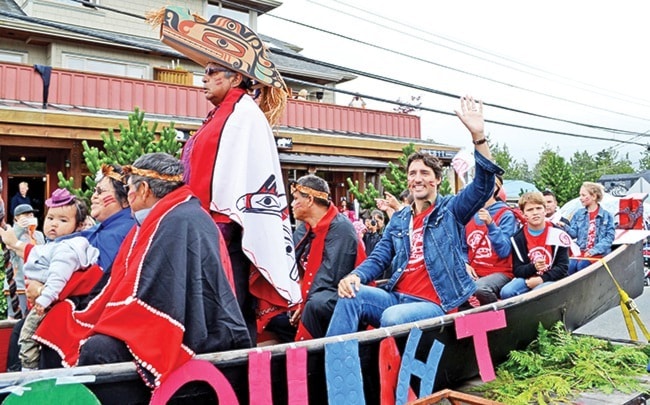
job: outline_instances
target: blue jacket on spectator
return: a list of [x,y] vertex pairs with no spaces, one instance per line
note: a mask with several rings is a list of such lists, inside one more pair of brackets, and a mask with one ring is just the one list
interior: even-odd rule
[[[596,240],[593,248],[589,252],[592,256],[608,254],[611,250],[611,246],[615,237],[615,228],[613,216],[600,205],[595,219],[596,223]],[[589,214],[586,208],[581,208],[576,212],[572,218],[569,226],[563,228],[571,237],[575,239],[582,252],[586,250],[587,239],[589,226]]]

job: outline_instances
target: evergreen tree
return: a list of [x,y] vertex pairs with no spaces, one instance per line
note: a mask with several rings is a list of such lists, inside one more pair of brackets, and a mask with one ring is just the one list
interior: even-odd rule
[[[388,163],[388,174],[380,176],[380,181],[385,191],[387,191],[397,197],[403,190],[408,189],[406,167],[408,156],[416,151],[414,143],[410,143],[402,148],[402,154],[398,159],[398,164],[391,162]],[[376,208],[376,203],[375,199],[383,197],[371,182],[366,185],[365,190],[361,192],[358,181],[354,182],[348,177],[348,190],[359,202],[362,209],[370,210]]]
[[525,160],[521,162],[517,161],[511,154],[507,145],[501,145],[498,143],[491,147],[491,151],[492,157],[495,163],[504,170],[504,174],[503,178],[506,179],[530,181],[532,180],[532,176],[528,168],[528,164]]
[[643,153],[642,157],[639,163],[639,166],[640,170],[650,170],[650,146],[647,146]]
[[402,154],[398,159],[399,164],[395,164],[389,161],[389,169],[387,174],[380,177],[380,180],[385,190],[397,197],[400,193],[408,188],[407,174],[406,171],[408,160],[408,158],[411,154],[416,152],[414,143],[410,143],[402,148]]
[[568,201],[574,198],[579,194],[579,190],[582,180],[574,176],[571,167],[559,153],[550,149],[546,149],[540,153],[540,157],[538,163],[535,168],[534,184],[539,190],[550,189],[555,193],[559,205],[563,205]]
[[581,183],[587,181],[596,182],[601,175],[595,160],[590,154],[585,151],[580,152],[575,152],[569,161],[572,171],[573,176]]
[[124,165],[131,164],[138,158],[146,153],[163,152],[179,157],[181,150],[181,144],[176,138],[176,134],[173,121],[169,127],[165,127],[156,135],[157,122],[150,126],[144,119],[145,113],[136,108],[128,117],[128,127],[119,125],[120,132],[119,137],[115,135],[114,131],[111,127],[107,133],[102,132],[101,137],[104,143],[103,151],[95,147],[90,147],[86,141],[82,141],[84,159],[92,176],[86,176],[83,183],[88,187],[84,190],[74,188],[74,178],[65,179],[62,172],[58,172],[59,187],[66,188],[72,193],[89,201],[96,184],[94,174],[98,172],[103,164],[115,164]]
[[441,195],[446,195],[453,194],[453,191],[448,177],[446,174],[449,169],[445,169],[443,172],[443,177],[442,181],[438,187],[438,193]]
[[605,174],[625,174],[634,173],[635,171],[627,154],[623,158],[619,158],[618,151],[608,148],[598,152],[595,159],[601,176]]

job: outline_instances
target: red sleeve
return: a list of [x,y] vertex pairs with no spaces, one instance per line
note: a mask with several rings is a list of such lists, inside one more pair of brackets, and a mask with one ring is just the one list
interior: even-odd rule
[[33,244],[29,243],[28,242],[25,246],[24,251],[24,262],[27,262],[29,254],[34,246]]

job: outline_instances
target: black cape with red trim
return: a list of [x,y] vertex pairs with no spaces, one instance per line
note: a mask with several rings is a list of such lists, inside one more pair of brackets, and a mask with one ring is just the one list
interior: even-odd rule
[[123,242],[115,260],[109,282],[99,295],[82,311],[73,311],[72,301],[64,301],[52,308],[37,330],[35,338],[58,352],[66,367],[77,364],[80,349],[86,339],[95,334],[109,335],[125,342],[135,359],[138,370],[143,378],[153,376],[153,381],[144,381],[155,386],[159,385],[169,373],[190,359],[195,354],[251,347],[251,342],[247,329],[231,288],[224,274],[216,241],[219,237],[216,226],[187,187],[183,186],[164,197],[156,204],[140,227],[134,227]]
[[[293,235],[296,248],[296,256],[297,260],[308,255],[307,268],[303,270],[301,285],[303,297],[301,321],[296,336],[296,341],[323,337],[326,333],[329,322],[338,298],[338,285],[341,279],[347,275],[366,258],[362,243],[358,237],[350,220],[344,215],[339,213],[335,205],[331,204],[328,211],[315,227],[311,228],[307,223],[301,224],[296,230]],[[304,311],[305,306],[310,302],[312,306],[312,311]]]

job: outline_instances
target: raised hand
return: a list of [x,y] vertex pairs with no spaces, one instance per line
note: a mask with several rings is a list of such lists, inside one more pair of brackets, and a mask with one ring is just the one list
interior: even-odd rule
[[474,140],[478,140],[484,136],[484,128],[483,105],[482,101],[476,100],[471,96],[467,95],[460,98],[461,106],[460,110],[455,110],[455,113],[470,132]]

